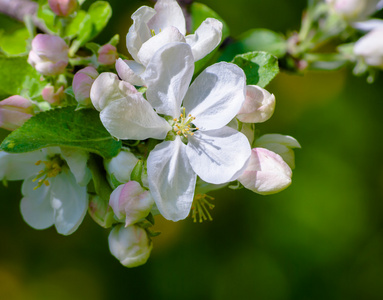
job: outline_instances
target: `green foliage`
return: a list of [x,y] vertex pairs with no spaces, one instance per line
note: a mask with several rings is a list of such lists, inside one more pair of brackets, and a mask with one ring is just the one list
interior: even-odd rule
[[286,54],[287,46],[285,38],[281,35],[277,33],[267,29],[253,29],[244,33],[239,37],[237,41],[227,46],[224,51],[219,60],[227,61],[231,61],[237,54],[250,52],[251,51],[264,51],[269,53],[278,57],[282,57]]
[[116,155],[121,147],[121,142],[114,139],[106,130],[100,121],[98,112],[92,109],[84,109],[76,111],[74,107],[67,107],[56,109],[40,113],[30,119],[21,127],[13,132],[5,139],[1,145],[2,150],[12,153],[20,153],[32,151],[46,147],[53,146],[64,146],[76,148],[98,154],[105,158],[109,158]]
[[40,93],[42,88],[46,85],[46,81],[40,81],[41,74],[40,74],[29,65],[26,57],[0,57],[0,98],[4,98],[13,95],[18,95],[27,96],[31,98],[37,97]]
[[37,13],[37,17],[44,22],[45,26],[53,33],[57,33],[56,34],[60,32],[62,28],[62,23],[58,22],[58,18],[57,17],[50,8],[47,4],[41,5],[40,3]]
[[256,51],[235,56],[232,62],[237,65],[243,69],[247,78],[247,85],[257,85],[261,87],[265,87],[279,72],[278,61],[276,57],[268,53],[260,51]]
[[[197,29],[206,18],[213,18],[217,19],[222,22],[223,26],[222,35],[222,42],[229,36],[230,32],[227,24],[217,13],[207,6],[197,2],[193,2],[190,7],[191,24],[192,34]],[[195,63],[195,72],[197,73],[202,70],[205,65],[212,59],[218,50],[218,45],[215,50],[205,57]]]

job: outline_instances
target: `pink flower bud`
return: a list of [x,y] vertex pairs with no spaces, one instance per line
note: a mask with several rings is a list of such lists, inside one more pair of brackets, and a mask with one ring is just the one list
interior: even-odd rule
[[112,208],[115,214],[119,219],[123,219],[125,216],[125,225],[126,227],[134,224],[148,215],[154,203],[154,201],[149,191],[143,189],[138,182],[134,181],[130,181],[125,184],[119,186],[111,193],[109,204]]
[[94,67],[90,66],[89,66],[80,70],[74,75],[73,82],[73,91],[75,95],[75,97],[79,104],[83,105],[84,106],[91,106],[90,91],[91,87],[94,81],[97,77],[99,75],[97,71]]
[[28,62],[40,73],[47,76],[53,76],[58,75],[63,73],[68,63],[68,46],[63,39],[60,38],[60,37],[47,34],[38,34],[32,41],[32,48],[29,53]]
[[107,65],[115,64],[117,59],[118,59],[118,56],[116,47],[110,44],[106,44],[99,48],[98,52],[99,56],[98,57],[98,61],[100,64]]
[[152,249],[152,244],[145,230],[138,226],[134,225],[126,228],[121,225],[116,225],[112,230],[109,235],[108,239],[110,252],[121,262],[121,264],[127,267],[134,267],[139,266],[145,264],[149,257]]
[[365,19],[379,9],[379,4],[380,0],[326,0],[335,12],[337,14],[346,20],[351,21],[363,20]]
[[245,123],[258,123],[263,122],[269,119],[272,115],[274,111],[275,107],[275,97],[266,90],[258,86],[254,85],[248,85],[246,91],[246,99],[237,115],[238,120]]
[[32,103],[28,100],[20,96],[15,95],[0,101],[0,127],[12,131],[23,125],[25,121],[29,119],[33,114],[33,110]]
[[73,13],[75,10],[77,6],[77,0],[48,0],[48,3],[52,11],[58,16],[66,17]]
[[42,95],[43,99],[53,105],[60,105],[61,101],[65,98],[64,90],[64,86],[59,87],[55,93],[54,88],[52,85],[47,85],[42,91]]
[[262,148],[253,148],[250,159],[245,170],[237,180],[248,189],[256,193],[264,195],[276,193],[288,187],[291,183],[292,172],[291,169],[283,159],[277,154],[269,150]]

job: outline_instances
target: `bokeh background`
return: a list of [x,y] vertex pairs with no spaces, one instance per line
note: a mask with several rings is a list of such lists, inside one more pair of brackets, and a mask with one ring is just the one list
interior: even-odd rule
[[[374,84],[367,84],[364,78],[353,78],[350,67],[334,72],[309,72],[301,76],[282,73],[266,88],[276,95],[277,105],[274,116],[267,122],[258,126],[262,133],[280,133],[295,136],[303,147],[296,151],[296,165],[292,186],[277,195],[261,196],[245,190],[233,191],[229,189],[213,193],[216,208],[211,212],[215,221],[195,224],[189,219],[176,223],[157,218],[156,228],[163,233],[154,240],[154,248],[147,265],[132,269],[125,268],[109,253],[107,241],[108,231],[96,225],[89,216],[75,233],[67,237],[59,236],[53,228],[37,232],[23,221],[19,211],[20,182],[10,182],[8,188],[0,186],[0,299],[64,300],[91,299],[214,299],[304,300],[327,299],[383,299],[383,144],[382,140],[383,118],[383,76],[378,77]],[[283,33],[299,29],[301,14],[306,4],[305,0],[231,1],[202,1],[215,10],[229,25],[233,37],[251,28],[266,28]],[[98,43],[105,43],[115,32],[121,35],[120,51],[127,54],[123,40],[131,23],[130,15],[141,5],[153,3],[142,1],[121,1],[110,1],[114,14],[104,34],[97,38]],[[0,131],[1,139],[7,132]]]

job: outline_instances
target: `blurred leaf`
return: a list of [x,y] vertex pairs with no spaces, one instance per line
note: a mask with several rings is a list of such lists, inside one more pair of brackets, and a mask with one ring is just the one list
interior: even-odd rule
[[267,29],[253,29],[244,33],[239,37],[237,41],[227,46],[224,51],[219,60],[227,61],[231,61],[236,55],[253,51],[264,51],[269,53],[278,57],[282,57],[286,54],[287,48],[286,41],[283,36],[277,33]]
[[279,72],[278,61],[276,57],[268,53],[260,51],[255,51],[235,56],[232,62],[237,65],[243,69],[247,78],[247,85],[257,85],[261,87],[265,87]]
[[32,151],[46,147],[53,146],[64,146],[77,148],[98,154],[105,158],[116,156],[121,146],[121,142],[114,139],[105,129],[100,120],[98,112],[92,109],[84,109],[76,111],[74,107],[66,107],[64,108],[56,109],[40,113],[30,119],[21,127],[10,134],[1,144],[1,148],[5,151],[12,153],[20,153]]
[[85,19],[87,15],[86,11],[81,10],[77,12],[76,16],[69,24],[66,29],[65,35],[71,38],[73,38],[79,35],[85,33],[82,33],[87,26],[90,26],[86,23],[91,21],[90,20],[88,16],[89,21]]
[[[222,33],[222,38],[221,43],[229,36],[230,32],[227,24],[217,13],[207,6],[197,2],[192,3],[190,9],[192,34],[196,31],[196,30],[206,18],[213,18],[217,19],[222,22],[223,26]],[[197,73],[213,58],[214,54],[218,51],[219,45],[212,52],[202,59],[195,63],[195,73]]]
[[5,97],[18,94],[23,96],[24,95],[32,98],[37,95],[46,82],[40,80],[41,75],[35,70],[27,63],[27,57],[0,57],[0,96]]
[[26,42],[29,36],[29,32],[28,32],[27,28],[21,28],[11,33],[7,32],[3,32],[0,38],[0,43],[1,51],[2,49],[5,53],[5,54],[9,56],[14,55],[18,55],[23,54],[27,52],[27,42]]
[[109,3],[105,1],[95,1],[90,7],[88,11],[88,14],[90,17],[93,25],[92,32],[90,39],[92,39],[100,33],[106,25],[112,15],[112,9]]
[[37,17],[44,22],[44,23],[48,29],[54,33],[57,33],[61,31],[62,27],[62,26],[61,22],[57,22],[57,18],[53,11],[51,10],[47,4],[43,5],[39,5],[39,7],[37,13]]

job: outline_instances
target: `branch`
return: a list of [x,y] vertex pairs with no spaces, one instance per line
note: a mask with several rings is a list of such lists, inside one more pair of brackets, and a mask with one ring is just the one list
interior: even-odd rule
[[42,21],[38,19],[36,13],[37,13],[38,3],[27,0],[0,0],[0,12],[13,18],[19,21],[24,22],[26,17],[30,16],[33,23],[37,28],[44,32],[49,32],[45,25]]

